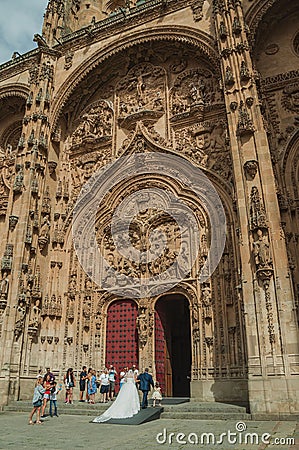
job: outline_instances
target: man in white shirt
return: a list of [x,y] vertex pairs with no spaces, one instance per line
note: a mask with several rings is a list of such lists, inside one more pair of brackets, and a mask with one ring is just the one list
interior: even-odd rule
[[115,386],[115,378],[117,374],[116,370],[115,370],[113,365],[110,365],[108,374],[109,376],[109,398],[111,401],[114,400]]
[[102,398],[101,402],[104,403],[104,402],[108,402],[109,386],[110,382],[109,379],[109,375],[108,370],[106,367],[100,376],[100,393],[102,394]]

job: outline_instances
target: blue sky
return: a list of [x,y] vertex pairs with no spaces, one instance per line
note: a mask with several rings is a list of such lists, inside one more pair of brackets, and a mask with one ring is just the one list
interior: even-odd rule
[[33,41],[33,35],[36,33],[41,33],[41,29],[43,21],[43,15],[47,6],[48,0],[0,0],[0,64],[9,60],[15,50],[22,54],[37,47]]

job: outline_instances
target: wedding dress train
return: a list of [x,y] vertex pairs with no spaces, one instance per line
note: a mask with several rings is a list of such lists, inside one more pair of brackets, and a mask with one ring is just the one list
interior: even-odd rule
[[97,417],[92,421],[95,423],[99,423],[107,421],[111,419],[116,419],[129,418],[137,414],[140,410],[140,403],[137,389],[135,384],[134,375],[133,371],[131,369],[126,376],[125,381],[122,386],[114,402],[101,416]]

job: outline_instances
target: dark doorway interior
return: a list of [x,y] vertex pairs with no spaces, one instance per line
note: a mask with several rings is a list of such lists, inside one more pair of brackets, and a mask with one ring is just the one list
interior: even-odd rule
[[157,301],[155,309],[155,355],[157,379],[160,383],[164,395],[176,397],[190,397],[191,350],[190,318],[188,301],[184,296],[172,294],[164,296]]

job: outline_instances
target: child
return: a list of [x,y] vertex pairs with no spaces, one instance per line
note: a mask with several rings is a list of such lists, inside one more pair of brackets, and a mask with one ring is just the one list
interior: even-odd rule
[[57,383],[53,381],[50,393],[50,408],[49,413],[51,417],[53,417],[52,412],[52,407],[54,404],[54,416],[58,417],[57,408],[57,394],[62,390],[62,386],[61,384],[57,390]]
[[161,389],[159,385],[159,382],[156,382],[154,387],[154,391],[152,396],[153,402],[153,407],[157,406],[156,405],[156,400],[158,400],[159,401],[158,406],[162,406],[161,404],[162,396]]
[[34,424],[32,420],[34,413],[37,412],[36,419],[36,424],[41,424],[40,417],[40,409],[42,405],[43,396],[45,391],[45,390],[42,385],[43,377],[39,376],[37,379],[32,402],[33,404],[33,408],[30,414],[29,419],[29,425],[33,425]]

